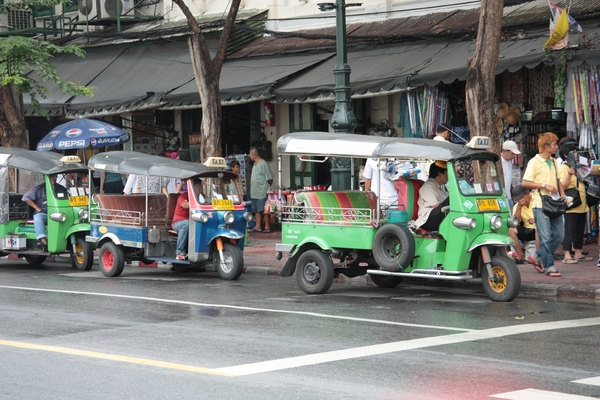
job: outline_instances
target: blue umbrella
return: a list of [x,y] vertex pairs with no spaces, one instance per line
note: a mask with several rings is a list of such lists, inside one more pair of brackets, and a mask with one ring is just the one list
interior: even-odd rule
[[83,118],[79,118],[60,125],[55,128],[50,132],[37,144],[37,151],[48,151],[54,149],[60,150],[77,149],[83,149],[88,147],[113,146],[130,141],[130,135],[128,131],[105,122]]

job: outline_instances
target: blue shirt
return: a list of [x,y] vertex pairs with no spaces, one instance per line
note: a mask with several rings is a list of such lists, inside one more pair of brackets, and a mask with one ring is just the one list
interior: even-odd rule
[[34,187],[24,194],[21,201],[25,201],[33,200],[36,204],[42,211],[39,212],[47,213],[47,201],[46,186],[45,182]]

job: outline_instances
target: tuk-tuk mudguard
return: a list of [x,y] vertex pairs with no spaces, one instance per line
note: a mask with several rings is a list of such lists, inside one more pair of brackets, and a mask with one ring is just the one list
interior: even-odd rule
[[481,246],[509,246],[513,244],[513,240],[509,237],[501,234],[493,233],[487,233],[478,236],[471,244],[468,249],[469,253]]
[[74,225],[69,229],[67,231],[64,239],[68,239],[72,234],[82,233],[82,232],[87,234],[90,230],[90,224],[88,223],[84,223],[80,224]]
[[216,230],[212,232],[212,233],[208,238],[207,242],[208,244],[212,243],[215,239],[219,237],[223,237],[229,239],[233,239],[238,240],[244,238],[245,234],[235,230],[223,228],[220,228]]
[[124,226],[91,224],[90,229],[90,237],[97,238],[97,243],[102,241],[108,237],[116,244],[120,244],[130,247],[141,248],[148,240],[148,229],[146,228]]

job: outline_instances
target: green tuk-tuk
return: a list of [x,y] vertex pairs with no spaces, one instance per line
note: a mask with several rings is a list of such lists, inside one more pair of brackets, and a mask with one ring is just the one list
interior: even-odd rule
[[466,145],[416,138],[392,138],[320,132],[303,132],[285,135],[278,140],[278,155],[283,156],[299,156],[304,161],[320,162],[325,157],[371,158],[385,162],[393,158],[396,162],[423,162],[441,160],[446,162],[448,177],[447,187],[449,203],[443,210],[445,216],[437,231],[427,232],[410,225],[417,218],[419,190],[423,182],[417,179],[400,178],[394,183],[398,193],[398,203],[383,207],[374,193],[357,190],[339,191],[297,191],[292,201],[281,208],[282,242],[276,246],[277,256],[282,257],[284,251],[290,255],[279,276],[291,276],[295,271],[299,286],[308,294],[326,293],[336,275],[343,274],[349,277],[369,274],[374,283],[381,287],[393,288],[405,278],[463,281],[481,278],[485,292],[493,301],[510,301],[518,295],[521,284],[520,272],[514,261],[507,256],[506,249],[513,243],[507,231],[518,224],[516,218],[510,216],[508,203],[502,188],[500,171],[497,167],[498,155],[488,151],[489,137],[475,137]]
[[[0,147],[0,255],[15,254],[33,265],[42,264],[49,255],[69,253],[73,267],[83,270],[91,269],[93,262],[93,246],[85,241],[85,237],[89,232],[89,202],[90,186],[88,170],[80,161],[78,157],[70,156],[64,157],[57,153],[32,151],[24,149]],[[26,191],[40,184],[45,184],[47,203],[47,247],[40,250],[33,222],[33,209],[22,199]]]

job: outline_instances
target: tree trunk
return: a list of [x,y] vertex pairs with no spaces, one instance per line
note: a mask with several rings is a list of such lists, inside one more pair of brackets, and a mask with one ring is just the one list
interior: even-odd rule
[[468,67],[466,79],[466,104],[469,128],[472,136],[490,136],[493,150],[496,154],[500,154],[500,144],[494,120],[494,105],[496,72],[498,61],[503,10],[503,2],[496,0],[482,0],[481,5],[477,39],[474,54],[469,58],[467,63]]
[[22,97],[15,85],[5,85],[0,87],[0,138],[2,147],[20,148],[29,149],[29,144],[26,126],[24,120],[24,107]]
[[[204,162],[207,158],[212,156],[219,157],[222,155],[221,144],[221,137],[222,115],[219,91],[219,81],[221,68],[216,66],[213,60],[209,59],[202,60],[202,57],[192,56],[192,62],[194,74],[200,96],[202,108],[202,117],[201,134],[202,138],[201,147],[200,162]],[[195,33],[190,37],[188,42],[191,54],[195,55],[202,54],[200,39],[201,34]]]
[[204,162],[209,156],[222,156],[221,141],[222,134],[221,129],[222,115],[219,88],[219,83],[222,66],[225,60],[228,41],[234,27],[241,0],[232,0],[229,12],[226,19],[215,56],[212,59],[202,32],[195,18],[183,0],[172,0],[179,6],[186,18],[193,33],[188,41],[195,79],[197,84],[202,106],[202,137],[200,161]]

